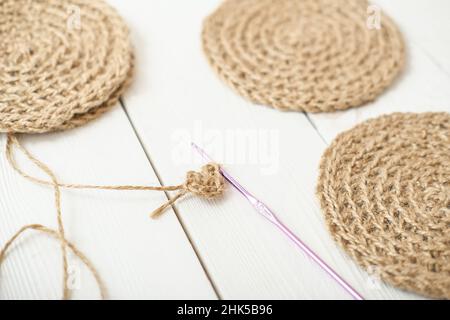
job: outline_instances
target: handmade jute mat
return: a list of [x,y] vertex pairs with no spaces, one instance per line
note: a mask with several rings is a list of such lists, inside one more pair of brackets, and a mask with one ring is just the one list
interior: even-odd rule
[[[113,8],[101,0],[2,0],[0,5],[0,132],[7,132],[6,156],[13,169],[32,182],[52,186],[54,193],[57,228],[53,229],[36,223],[23,226],[0,248],[0,266],[4,262],[7,253],[19,237],[28,230],[32,230],[47,234],[60,242],[62,253],[63,277],[63,298],[70,298],[71,292],[68,287],[68,252],[71,251],[90,270],[98,285],[101,297],[106,297],[106,289],[98,272],[89,259],[72,243],[66,238],[61,207],[61,187],[72,187],[62,185],[50,168],[36,158],[20,145],[16,133],[39,133],[63,130],[82,125],[104,113],[117,103],[120,95],[130,83],[133,67],[133,53],[127,26]],[[13,153],[14,147],[19,149],[40,169],[48,175],[50,181],[44,181],[33,177],[22,171],[16,164]]]
[[113,8],[101,0],[1,0],[0,8],[0,132],[38,133],[66,129],[81,125],[99,116],[117,103],[119,97],[129,82],[133,68],[133,54],[126,25]]
[[396,113],[367,121],[346,132],[339,135],[328,148],[322,157],[317,192],[330,231],[336,241],[362,266],[376,276],[395,286],[428,296],[450,299],[450,113]]
[[373,100],[389,86],[404,65],[404,47],[401,35],[391,19],[381,13],[381,29],[371,29],[367,26],[369,2],[361,0],[225,0],[221,6],[205,20],[202,35],[203,48],[208,61],[217,74],[240,95],[256,103],[271,106],[278,109],[313,112],[329,112],[358,106]]
[[[94,185],[62,183],[51,169],[21,145],[16,133],[39,133],[70,129],[96,118],[116,104],[121,94],[129,84],[133,68],[133,53],[127,27],[115,10],[101,0],[2,0],[0,7],[0,132],[7,132],[5,155],[12,168],[21,176],[34,183],[51,187],[53,191],[57,225],[55,229],[39,224],[29,224],[22,227],[7,240],[0,249],[0,267],[5,260],[8,252],[25,232],[32,230],[49,235],[60,242],[62,255],[63,283],[62,298],[67,299],[71,297],[71,291],[68,286],[68,251],[72,252],[91,272],[98,285],[101,297],[106,298],[107,291],[99,273],[92,263],[66,236],[61,205],[61,188],[82,189],[174,191],[179,192],[152,213],[152,217],[157,217],[179,199],[190,194],[205,198],[215,198],[223,193],[225,183],[217,164],[206,164],[200,172],[188,171],[184,183],[172,186],[108,185]],[[48,180],[34,177],[22,169],[15,160],[15,150],[21,151],[28,160],[47,175]]]

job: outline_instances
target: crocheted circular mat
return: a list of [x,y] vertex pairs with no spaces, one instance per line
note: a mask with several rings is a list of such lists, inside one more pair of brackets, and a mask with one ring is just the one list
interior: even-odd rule
[[133,58],[127,27],[115,10],[101,0],[1,0],[0,8],[0,132],[23,132],[34,133],[65,129],[77,126],[97,117],[115,104],[131,78]]
[[446,113],[401,114],[397,113],[367,121],[338,136],[322,157],[317,191],[330,231],[337,242],[362,266],[390,284],[426,295],[439,298],[450,298],[450,114]]
[[369,2],[361,0],[226,0],[214,13],[205,20],[202,37],[204,51],[210,64],[220,77],[240,94],[254,102],[271,106],[278,109],[314,112],[326,112],[358,106],[374,99],[391,83],[404,64],[404,50],[401,35],[392,21],[381,13],[381,30],[367,28]]

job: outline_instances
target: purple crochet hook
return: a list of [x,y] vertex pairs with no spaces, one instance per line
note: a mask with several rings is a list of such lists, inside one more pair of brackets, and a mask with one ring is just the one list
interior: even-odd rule
[[[282,231],[291,241],[314,261],[326,272],[346,291],[356,300],[364,300],[364,298],[341,277],[324,261],[311,249],[277,218],[273,211],[270,210],[266,205],[251,194],[241,185],[226,171],[220,166],[220,171],[224,178],[242,194],[252,205],[256,210],[259,213]],[[192,142],[191,145],[202,157],[206,161],[211,162],[215,162],[206,154],[204,150]]]

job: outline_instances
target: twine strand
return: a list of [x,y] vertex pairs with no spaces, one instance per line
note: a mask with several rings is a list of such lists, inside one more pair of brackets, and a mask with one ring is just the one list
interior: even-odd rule
[[[224,179],[220,173],[219,165],[214,163],[207,164],[202,168],[201,172],[188,171],[185,183],[173,186],[150,186],[128,185],[101,185],[79,184],[70,184],[60,183],[49,167],[35,157],[24,147],[19,142],[16,136],[12,133],[7,133],[6,158],[14,170],[20,175],[28,180],[41,185],[52,186],[54,189],[54,194],[57,223],[58,229],[54,230],[38,224],[32,224],[26,225],[19,229],[6,243],[0,251],[0,267],[4,260],[6,252],[22,233],[30,229],[40,231],[56,238],[60,241],[63,264],[63,292],[62,296],[65,300],[70,298],[70,291],[68,287],[68,270],[67,247],[86,265],[94,277],[98,285],[102,299],[106,297],[106,290],[97,270],[82,252],[73,244],[66,239],[65,231],[62,217],[60,188],[83,189],[120,190],[180,191],[176,195],[151,213],[151,218],[157,218],[168,208],[174,204],[175,202],[189,193],[205,198],[213,198],[222,195],[224,190]],[[44,172],[50,177],[51,181],[40,179],[32,176],[23,171],[18,165],[13,155],[13,148],[15,147],[21,151],[30,161]]]
[[[6,253],[15,240],[23,233],[28,230],[34,230],[42,232],[61,240],[58,232],[54,230],[39,224],[29,224],[31,225],[26,225],[19,229],[6,243],[0,251],[0,267],[3,262],[5,258]],[[99,288],[102,300],[106,298],[106,288],[98,272],[89,259],[71,242],[66,240],[66,244],[69,249],[76,255],[89,270],[93,276]]]
[[[50,184],[54,187],[54,193],[55,205],[57,214],[56,214],[58,229],[58,236],[60,241],[62,254],[63,266],[63,299],[68,299],[70,295],[67,283],[68,277],[67,245],[62,217],[60,197],[60,188],[55,175],[46,165],[35,158],[25,149],[20,145],[16,137],[12,134],[8,133],[7,137],[6,154],[8,160],[14,169],[18,168],[16,163],[12,155],[12,145],[17,145],[33,163],[50,177],[52,181]],[[18,172],[27,178],[34,181],[38,180],[18,170]],[[19,230],[14,237],[13,235],[12,242],[27,228]]]
[[[8,134],[8,138],[6,148],[6,156],[13,169],[23,177],[38,184],[50,186],[57,186],[58,188],[75,189],[86,189],[107,190],[130,191],[172,191],[181,190],[181,192],[151,213],[150,216],[154,218],[159,216],[178,199],[187,194],[186,184],[183,184],[171,186],[155,186],[133,185],[102,185],[80,184],[68,184],[59,182],[49,168],[36,158],[25,148],[20,144],[16,136],[12,134]],[[22,170],[19,167],[13,156],[13,146],[15,146],[22,152],[37,166],[45,172],[51,177],[52,181],[48,181],[34,177],[26,173]]]

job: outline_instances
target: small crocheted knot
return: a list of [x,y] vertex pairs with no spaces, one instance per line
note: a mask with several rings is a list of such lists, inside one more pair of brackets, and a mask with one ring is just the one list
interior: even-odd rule
[[209,163],[201,168],[200,172],[193,171],[189,171],[187,174],[186,181],[184,185],[184,189],[198,196],[206,198],[213,198],[222,195],[225,187],[225,182],[223,177],[220,172],[220,168],[218,164]]
[[220,171],[219,165],[215,163],[209,163],[202,167],[200,172],[190,171],[187,174],[185,183],[181,185],[168,187],[162,187],[158,190],[164,190],[168,191],[181,190],[178,194],[150,214],[153,218],[157,217],[165,211],[169,207],[179,199],[189,193],[193,194],[200,197],[209,199],[220,196],[223,194],[225,187],[225,180]]

